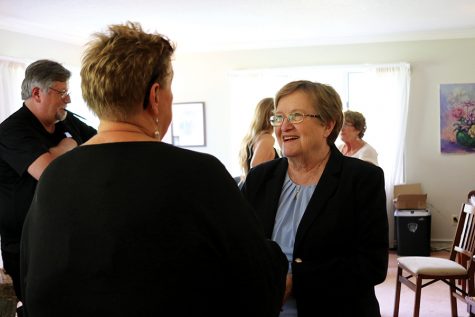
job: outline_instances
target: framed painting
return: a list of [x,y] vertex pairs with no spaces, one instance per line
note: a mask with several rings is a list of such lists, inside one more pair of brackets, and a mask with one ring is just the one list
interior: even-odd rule
[[471,153],[475,152],[475,84],[469,83],[465,84],[440,84],[440,127],[441,153]]
[[173,103],[173,117],[171,127],[171,138],[172,144],[182,147],[197,147],[206,145],[205,120],[205,113],[204,102],[187,102],[183,103]]

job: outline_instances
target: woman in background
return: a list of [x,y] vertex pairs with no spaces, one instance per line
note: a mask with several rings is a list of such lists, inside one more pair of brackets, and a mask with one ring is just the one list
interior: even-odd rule
[[344,114],[344,122],[340,133],[340,137],[344,144],[339,145],[339,150],[345,155],[367,161],[375,165],[378,165],[378,154],[372,146],[363,140],[363,137],[366,130],[366,121],[364,116],[359,112],[347,110]]
[[27,317],[181,316],[278,316],[283,294],[287,267],[285,257],[277,245],[266,240],[250,207],[244,200],[224,166],[213,156],[184,149],[160,142],[172,121],[172,56],[175,48],[163,35],[144,33],[139,24],[109,26],[108,32],[96,34],[83,55],[81,74],[83,98],[100,119],[98,134],[82,146],[55,160],[42,175],[23,229],[21,252],[21,273]]
[[253,118],[251,122],[249,130],[244,138],[243,138],[239,155],[239,159],[242,172],[241,177],[241,183],[244,181],[246,176],[250,169],[264,162],[278,158],[279,156],[275,148],[274,149],[275,140],[273,136],[273,128],[269,121],[274,109],[274,103],[273,98],[265,98],[260,100],[255,109]]

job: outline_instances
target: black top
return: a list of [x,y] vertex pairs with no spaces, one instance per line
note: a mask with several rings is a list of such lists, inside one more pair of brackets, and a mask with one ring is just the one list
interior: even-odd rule
[[[371,317],[380,316],[379,305],[374,292],[374,286],[384,281],[387,273],[388,261],[388,227],[384,175],[382,169],[370,163],[357,159],[343,156],[335,146],[331,146],[331,155],[297,229],[293,253],[292,271],[293,277],[293,293],[296,300],[299,317],[314,316],[346,316]],[[242,190],[244,195],[256,210],[267,237],[271,238],[283,184],[287,173],[288,163],[286,157],[261,164],[250,171]]]
[[[247,160],[246,160],[248,171],[249,171],[251,167],[251,163],[253,155],[254,155],[253,150],[251,146],[248,146],[247,149]],[[274,147],[274,159],[276,159],[280,157],[276,149]]]
[[79,120],[73,113],[69,113],[64,121],[56,123],[54,133],[49,133],[29,109],[24,105],[0,124],[0,226],[1,248],[11,252],[18,252],[22,226],[36,187],[37,181],[27,171],[28,167],[40,156],[59,143],[65,137],[65,131],[72,135],[78,144],[82,144],[95,134],[96,130]]
[[37,192],[24,225],[21,255],[24,302],[29,317],[82,316],[257,316],[261,317],[278,315],[284,288],[287,260],[275,243],[266,240],[249,205],[244,200],[232,178],[221,163],[212,156],[183,149],[159,142],[127,142],[81,146],[54,160],[45,171],[38,185]]

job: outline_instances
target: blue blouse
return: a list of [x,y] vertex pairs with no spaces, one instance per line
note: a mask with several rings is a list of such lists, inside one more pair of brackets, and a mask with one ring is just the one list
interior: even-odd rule
[[291,273],[291,268],[290,264],[293,259],[293,252],[295,237],[299,224],[309,202],[316,187],[316,184],[306,186],[302,185],[298,185],[293,182],[287,174],[284,182],[279,201],[279,205],[276,216],[272,236],[272,240],[277,242],[286,256],[289,262],[289,273]]

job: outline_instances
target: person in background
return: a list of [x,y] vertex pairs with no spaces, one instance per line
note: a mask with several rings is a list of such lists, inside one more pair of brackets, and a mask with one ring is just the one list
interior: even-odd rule
[[273,136],[273,128],[269,121],[269,118],[274,109],[274,103],[273,98],[265,98],[260,100],[255,109],[253,117],[248,131],[242,141],[239,156],[239,160],[242,172],[240,182],[242,184],[250,168],[267,161],[279,158],[279,156],[275,148],[274,149],[275,140]]
[[366,130],[366,121],[364,116],[359,112],[348,110],[344,112],[344,122],[340,134],[340,138],[345,143],[339,145],[339,149],[344,155],[357,158],[378,165],[378,154],[372,146],[363,140],[363,137]]
[[82,60],[81,74],[83,98],[100,119],[98,133],[84,145],[74,149],[53,162],[42,176],[24,226],[21,247],[22,279],[27,317],[180,316],[277,316],[284,291],[287,266],[285,256],[276,243],[265,238],[252,209],[242,196],[233,179],[222,164],[214,156],[184,149],[161,142],[172,120],[172,90],[174,45],[163,35],[144,32],[140,24],[129,22],[123,25],[112,25],[103,33],[98,33],[86,47]]
[[334,144],[343,122],[342,104],[339,96],[333,87],[308,81],[296,81],[289,83],[280,89],[275,98],[276,110],[269,120],[275,128],[277,140],[282,150],[282,158],[258,166],[250,171],[242,188],[242,193],[254,208],[267,236],[279,244],[287,257],[290,267],[282,316],[352,316],[367,317],[380,316],[379,304],[375,295],[374,286],[385,280],[388,264],[388,224],[383,170],[375,165],[343,156]]
[[12,278],[15,291],[18,299],[22,301],[19,276],[20,268],[20,242],[23,223],[34,194],[37,182],[45,169],[54,159],[82,143],[86,141],[96,133],[95,129],[87,125],[66,110],[67,106],[71,101],[68,89],[68,83],[71,73],[57,62],[48,60],[38,60],[27,67],[21,93],[24,101],[23,106],[0,124],[0,231],[2,256],[5,270]]

